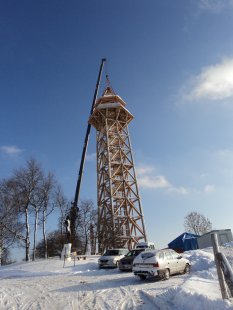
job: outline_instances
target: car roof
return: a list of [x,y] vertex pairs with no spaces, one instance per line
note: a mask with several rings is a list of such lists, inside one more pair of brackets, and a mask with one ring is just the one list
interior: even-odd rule
[[146,251],[145,252],[159,253],[162,252],[169,251],[176,252],[174,250],[167,248],[165,249],[156,250],[154,249],[145,249]]
[[130,252],[133,251],[143,251],[147,249],[144,248],[138,248],[130,250]]
[[112,250],[125,250],[130,251],[126,248],[111,248],[113,249],[108,249],[105,251]]
[[126,248],[110,248],[107,250],[117,250],[121,249],[122,251],[122,249],[129,250]]

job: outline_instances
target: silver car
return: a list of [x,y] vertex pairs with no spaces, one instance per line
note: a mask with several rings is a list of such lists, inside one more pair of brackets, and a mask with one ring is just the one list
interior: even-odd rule
[[99,268],[114,267],[118,267],[118,263],[120,259],[124,257],[129,251],[130,250],[123,248],[119,248],[121,249],[112,249],[106,250],[106,252],[98,259]]
[[143,252],[136,257],[133,262],[133,270],[134,274],[138,276],[142,279],[145,279],[150,276],[156,276],[160,278],[168,280],[170,275],[174,274],[183,273],[190,273],[190,261],[184,258],[179,254],[173,250],[169,249],[163,249],[165,250],[151,251]]

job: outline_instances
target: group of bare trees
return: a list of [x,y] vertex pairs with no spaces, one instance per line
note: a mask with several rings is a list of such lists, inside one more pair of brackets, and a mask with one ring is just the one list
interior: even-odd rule
[[77,238],[79,242],[79,251],[85,254],[88,251],[95,255],[96,248],[97,232],[97,212],[91,200],[87,200],[85,201],[81,201],[80,205],[79,206],[79,210],[77,219],[76,228]]
[[[29,261],[30,259],[34,260],[38,257],[48,258],[48,256],[59,255],[62,249],[63,244],[67,242],[64,229],[64,222],[67,215],[70,215],[70,204],[63,194],[61,186],[57,182],[51,172],[45,173],[38,162],[34,158],[27,161],[25,166],[14,171],[11,177],[0,181],[0,265],[6,263],[11,249],[16,246],[25,248],[25,260]],[[92,202],[88,200],[80,202],[79,210],[75,226],[75,241],[76,249],[81,253],[86,253],[89,247],[93,253],[96,247],[97,214]],[[47,221],[53,218],[53,222],[52,227],[57,222],[57,228],[47,234]],[[40,238],[39,243],[38,241],[38,231]]]
[[32,243],[32,259],[35,259],[36,255],[36,248],[38,232],[38,226],[41,227],[43,234],[44,256],[46,259],[47,255],[47,249],[46,226],[48,216],[53,212],[56,206],[57,192],[58,192],[56,182],[54,176],[50,173],[45,173],[35,159],[29,159],[25,166],[14,171],[11,177],[0,182],[0,255],[3,260],[10,248],[17,243],[25,248],[25,259],[26,261],[30,260],[30,255],[31,245]]
[[[97,213],[91,200],[85,200],[80,202],[79,207],[79,211],[77,215],[76,225],[75,230],[76,234],[74,237],[72,244],[72,251],[76,251],[80,254],[87,254],[85,253],[96,254],[97,232]],[[47,238],[48,252],[48,256],[60,256],[63,245],[68,242],[64,229],[64,219],[67,213],[69,215],[68,208],[66,213],[62,207],[62,212],[59,221],[59,229],[49,233]],[[43,257],[43,239],[37,244],[37,253],[38,257]],[[56,196],[57,199],[62,197]],[[59,199],[60,203],[63,201]]]

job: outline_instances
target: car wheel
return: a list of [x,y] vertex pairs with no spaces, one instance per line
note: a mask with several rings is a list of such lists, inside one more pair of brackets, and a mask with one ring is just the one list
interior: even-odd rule
[[145,280],[147,276],[145,275],[139,275],[139,277],[141,280]]
[[190,273],[190,265],[188,264],[187,263],[184,270],[184,274],[189,273]]
[[168,280],[170,277],[170,273],[169,269],[166,269],[164,272],[163,278],[164,280]]

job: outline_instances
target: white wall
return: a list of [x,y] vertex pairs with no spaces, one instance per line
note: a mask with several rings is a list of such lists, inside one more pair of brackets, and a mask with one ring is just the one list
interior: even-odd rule
[[197,241],[199,249],[200,249],[213,246],[212,245],[211,236],[211,234],[216,233],[218,238],[219,245],[220,245],[233,241],[233,238],[232,233],[230,229],[225,229],[227,230],[215,230],[201,236],[197,238]]

